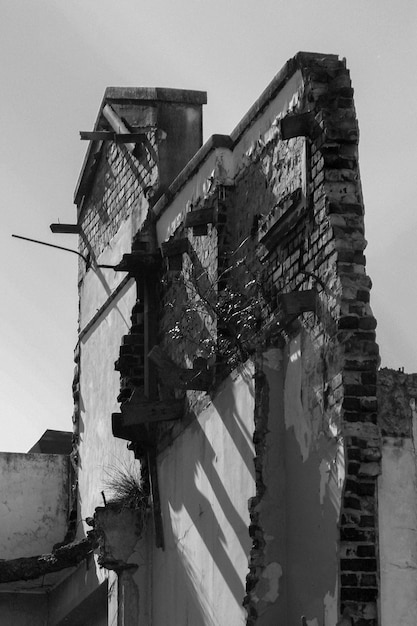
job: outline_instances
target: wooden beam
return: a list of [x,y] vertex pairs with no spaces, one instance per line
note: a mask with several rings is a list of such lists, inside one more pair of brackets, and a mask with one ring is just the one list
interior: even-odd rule
[[304,112],[306,113],[290,114],[280,120],[280,130],[282,139],[287,140],[298,136],[313,138],[317,136],[321,131],[321,129],[312,112]]
[[[102,114],[109,123],[113,129],[115,133],[120,134],[129,134],[129,130],[121,119],[114,110],[108,102],[102,109]],[[132,142],[125,143],[125,146],[128,151],[133,152],[135,149],[135,144],[132,140]]]
[[199,366],[192,369],[183,368],[179,366],[169,357],[165,353],[159,346],[155,346],[148,354],[149,359],[155,363],[159,371],[160,379],[164,386],[168,388],[178,389],[197,390],[207,391],[210,387],[212,383],[212,373],[207,367],[206,363],[199,360]]
[[71,224],[51,223],[50,228],[51,232],[55,234],[81,234],[81,226],[78,224]]
[[285,314],[290,316],[293,315],[297,316],[304,312],[315,311],[317,303],[317,292],[314,288],[309,290],[297,291],[284,294],[279,294],[277,297],[278,304],[282,309]]
[[60,571],[67,568],[76,566],[84,560],[98,545],[97,539],[93,531],[90,531],[87,537],[77,542],[58,547],[49,554],[0,561],[0,583],[5,583],[28,580],[33,580],[51,573]]
[[142,133],[115,133],[114,135],[116,143],[143,143],[148,140],[146,134]]
[[197,226],[210,224],[215,222],[215,212],[214,207],[210,208],[200,209],[193,211],[188,212],[186,215],[184,224],[185,228],[193,228]]
[[111,141],[118,143],[128,144],[133,143],[144,143],[147,139],[147,135],[143,132],[125,132],[103,131],[80,131],[80,140],[93,141],[102,141],[106,142]]
[[203,236],[207,235],[208,231],[207,225],[215,223],[215,211],[213,207],[210,208],[200,209],[187,213],[184,224],[185,228],[192,228],[192,232],[193,236]]
[[160,259],[159,253],[150,253],[142,251],[135,251],[128,254],[124,254],[121,261],[117,265],[112,268],[116,271],[127,272],[133,275],[140,274],[145,271],[148,272],[156,268]]
[[113,131],[80,131],[80,140],[93,141],[113,141],[115,134]]
[[182,269],[183,254],[188,252],[190,248],[190,243],[188,238],[182,238],[178,239],[173,239],[163,243],[162,242],[161,249],[163,257],[168,259],[168,271],[181,271]]
[[155,444],[149,437],[147,426],[145,423],[140,423],[133,425],[125,425],[122,413],[112,413],[112,432],[114,437],[133,442],[139,445],[141,452],[147,449]]
[[182,418],[184,407],[184,401],[172,399],[164,401],[160,400],[151,400],[145,397],[139,389],[135,389],[130,399],[121,404],[121,411],[122,419],[119,419],[119,425],[125,428],[143,424],[164,421],[177,420]]
[[190,242],[188,238],[181,238],[177,239],[172,239],[161,244],[161,248],[163,257],[170,257],[180,255],[184,253],[188,252],[190,246]]

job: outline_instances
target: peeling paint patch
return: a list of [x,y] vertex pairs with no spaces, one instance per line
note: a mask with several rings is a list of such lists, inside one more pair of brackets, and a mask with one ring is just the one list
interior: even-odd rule
[[324,598],[324,626],[332,626],[337,623],[338,616],[337,595],[336,588],[333,595],[329,592],[327,592]]
[[312,620],[306,620],[306,622],[307,626],[319,626],[319,623],[317,618],[313,618]]
[[301,398],[302,384],[301,335],[292,340],[289,345],[289,360],[286,373],[284,394],[285,410],[285,423],[287,429],[294,428],[295,437],[300,449],[303,461],[308,459],[312,437],[312,433],[311,426],[308,422],[305,416]]
[[265,593],[261,599],[266,602],[272,603],[276,601],[279,596],[279,581],[283,572],[280,563],[272,562],[266,566],[262,574],[262,578],[267,580],[269,584],[269,590]]

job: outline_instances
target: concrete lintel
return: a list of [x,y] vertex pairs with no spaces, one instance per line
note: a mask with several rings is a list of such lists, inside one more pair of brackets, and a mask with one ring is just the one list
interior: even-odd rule
[[162,102],[172,102],[186,104],[207,104],[207,92],[201,91],[179,89],[152,87],[107,87],[104,96],[104,101],[109,102],[140,101],[151,102],[157,101]]

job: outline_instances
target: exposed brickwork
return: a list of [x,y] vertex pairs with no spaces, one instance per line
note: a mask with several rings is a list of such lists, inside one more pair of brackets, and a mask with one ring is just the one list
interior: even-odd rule
[[[369,304],[370,280],[365,274],[363,208],[359,178],[357,147],[358,134],[349,75],[342,62],[309,63],[309,78],[312,83],[309,100],[320,112],[319,118],[323,133],[311,151],[313,172],[312,193],[316,214],[323,212],[323,218],[327,221],[332,242],[324,240],[324,256],[328,251],[336,261],[336,274],[333,278],[331,287],[336,297],[334,301],[334,316],[337,330],[333,338],[337,343],[341,358],[339,365],[343,390],[341,407],[342,427],[345,449],[346,478],[344,486],[340,524],[340,548],[345,557],[340,560],[340,595],[341,609],[349,608],[355,624],[376,624],[376,602],[378,595],[378,562],[376,558],[376,479],[379,472],[380,440],[376,425],[376,374],[378,363],[378,347],[375,341],[375,323]],[[329,361],[329,373],[335,365]]]
[[[103,251],[117,232],[122,222],[134,212],[137,216],[138,224],[142,221],[147,212],[149,204],[149,199],[158,183],[158,170],[156,166],[157,150],[156,132],[152,131],[147,134],[149,140],[132,154],[124,145],[120,145],[110,142],[100,154],[93,185],[87,198],[85,199],[80,218],[82,231],[79,250],[85,256],[89,255],[92,259],[96,259]],[[86,270],[84,261],[80,261],[79,272],[79,280],[81,280]]]
[[243,604],[247,612],[247,626],[256,626],[258,615],[257,606],[258,594],[258,587],[262,572],[268,564],[265,555],[265,551],[267,540],[263,529],[260,510],[260,504],[265,493],[266,487],[263,477],[264,454],[268,429],[268,419],[269,407],[268,386],[265,379],[265,375],[258,369],[256,374],[254,430],[253,439],[255,450],[255,456],[254,461],[255,469],[256,495],[249,501],[250,521],[249,533],[252,540],[252,547],[249,560],[249,572],[246,578],[246,594]]
[[162,281],[164,287],[162,297],[161,340],[167,352],[179,364],[190,367],[194,358],[201,356],[208,357],[213,354],[216,338],[216,320],[211,307],[215,304],[218,288],[218,240],[217,215],[221,201],[217,190],[196,206],[189,206],[189,210],[197,212],[202,208],[213,208],[215,215],[215,223],[207,224],[207,234],[197,236],[193,228],[185,228],[182,223],[173,235],[172,240],[186,238],[189,243],[187,252],[182,255],[180,271],[170,270],[166,261]]

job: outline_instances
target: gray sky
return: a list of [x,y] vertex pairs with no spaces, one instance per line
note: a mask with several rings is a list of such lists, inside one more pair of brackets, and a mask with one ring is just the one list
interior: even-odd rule
[[417,55],[417,3],[413,0],[251,0],[60,0],[0,0],[0,97],[2,220],[0,253],[2,273],[0,390],[1,420],[0,450],[25,451],[49,428],[71,430],[73,357],[77,327],[77,258],[73,255],[11,239],[12,232],[70,247],[76,247],[76,237],[51,235],[49,223],[76,221],[72,197],[87,144],[79,140],[78,130],[91,130],[106,86],[157,86],[208,90],[208,101],[204,113],[204,140],[214,133],[229,134],[283,64],[299,50],[339,54],[346,57],[351,73],[360,128],[360,162],[366,214],[368,272],[374,283],[371,303],[378,321],[377,338],[381,348],[382,365],[417,372],[417,335],[414,327],[417,304],[417,256],[415,238],[417,232],[415,139],[417,132],[417,84],[415,74]]

